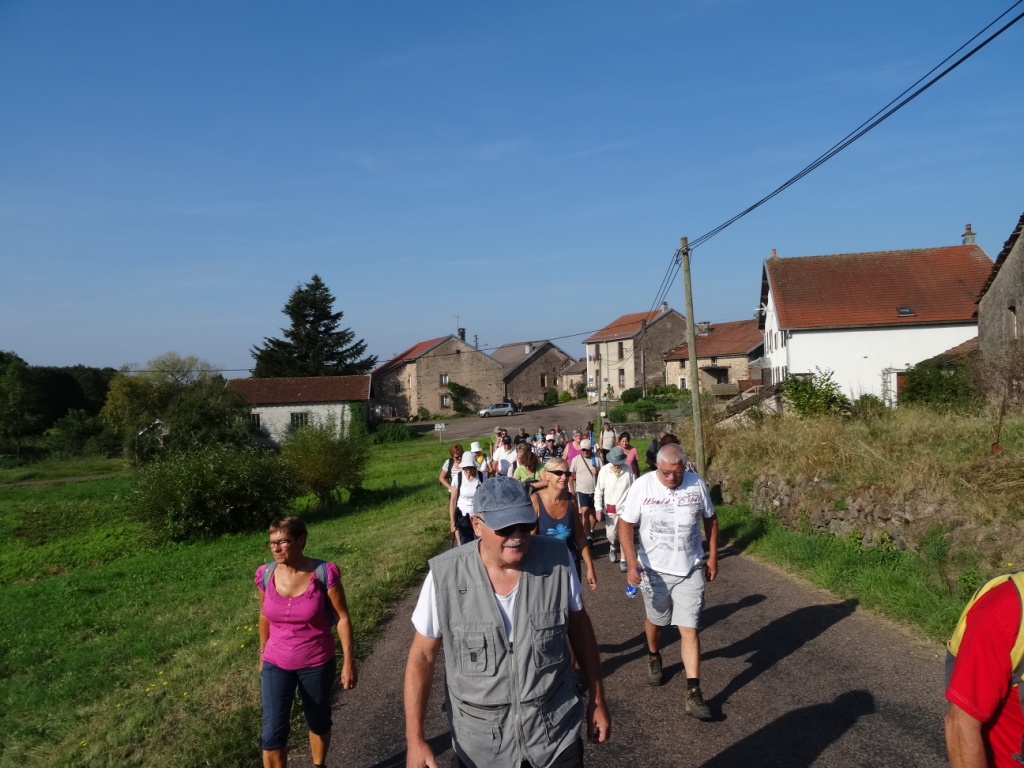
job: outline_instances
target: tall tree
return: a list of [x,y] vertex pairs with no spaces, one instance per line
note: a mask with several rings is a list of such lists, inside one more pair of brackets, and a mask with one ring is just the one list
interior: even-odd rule
[[365,356],[366,344],[362,339],[355,341],[355,333],[349,329],[338,329],[344,312],[333,312],[335,298],[320,277],[314,274],[308,283],[296,287],[282,311],[291,319],[291,327],[281,329],[286,339],[265,338],[262,346],[252,348],[251,353],[255,361],[252,376],[259,378],[326,376],[364,374],[372,370],[377,360],[376,356]]
[[22,359],[13,353],[0,352],[0,418],[0,436],[14,440],[19,458],[22,437],[33,433],[41,420],[40,407],[40,400],[30,369]]

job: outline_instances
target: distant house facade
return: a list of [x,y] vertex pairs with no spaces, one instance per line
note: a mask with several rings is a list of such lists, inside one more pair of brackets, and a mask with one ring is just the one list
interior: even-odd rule
[[226,387],[240,395],[250,405],[250,419],[263,437],[262,442],[273,445],[280,445],[292,430],[311,424],[322,424],[333,422],[341,433],[346,433],[355,411],[364,420],[370,392],[370,375],[346,376],[263,378],[231,379],[226,382]]
[[1024,240],[1021,236],[1024,220],[1023,214],[997,257],[990,274],[979,294],[978,301],[979,329],[979,346],[982,356],[987,360],[991,360],[1003,354],[1009,346],[1020,342],[1022,334],[1022,318],[1024,314]]
[[449,384],[451,382],[471,389],[474,393],[467,404],[474,409],[502,401],[504,392],[503,367],[499,362],[469,345],[464,341],[464,331],[460,329],[459,335],[444,336],[418,343],[383,364],[372,372],[371,400],[374,412],[377,418],[390,419],[397,418],[406,419],[416,416],[421,408],[432,414],[455,414],[454,404]]
[[621,316],[585,340],[587,360],[587,388],[603,397],[610,392],[611,397],[619,397],[624,390],[636,387],[651,387],[665,384],[664,355],[684,342],[686,329],[686,318],[663,303],[660,309],[648,312],[634,313]]
[[[696,327],[696,356],[699,391],[723,395],[736,394],[755,383],[760,383],[761,376],[760,363],[764,348],[763,336],[756,319],[712,324],[698,323]],[[675,384],[681,389],[689,389],[689,345],[685,343],[665,356],[666,380],[668,384]]]
[[869,393],[895,405],[903,372],[916,363],[954,347],[978,334],[975,299],[993,267],[990,259],[966,232],[963,245],[895,251],[786,258],[772,257],[764,262],[758,322],[764,336],[763,382],[778,383],[790,375],[810,375],[818,370],[831,371],[842,392],[853,399]]
[[560,391],[567,391],[574,394],[577,386],[582,383],[586,388],[587,366],[587,362],[586,357],[567,365],[559,374],[559,387]]
[[559,375],[566,365],[572,362],[572,357],[549,340],[518,342],[504,345],[491,352],[491,357],[501,364],[503,371],[504,399],[510,402],[532,405],[543,403],[545,389],[559,387]]

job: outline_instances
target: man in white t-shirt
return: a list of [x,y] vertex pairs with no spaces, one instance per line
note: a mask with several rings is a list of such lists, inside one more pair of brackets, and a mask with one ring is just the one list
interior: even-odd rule
[[[458,767],[471,768],[518,768],[525,762],[540,768],[574,768],[583,764],[580,728],[585,719],[589,736],[602,743],[610,735],[610,719],[605,706],[598,645],[581,596],[574,565],[566,547],[555,538],[531,535],[537,515],[521,482],[498,475],[485,481],[476,493],[473,526],[479,539],[434,557],[412,618],[416,630],[407,661],[404,688],[408,768],[436,768],[437,762],[422,730],[438,653],[444,646],[447,710]],[[568,649],[570,645],[587,685],[590,700],[585,712],[574,682]]]
[[[656,469],[636,480],[630,488],[619,517],[618,537],[627,566],[627,580],[642,591],[646,610],[645,631],[648,648],[648,683],[661,686],[663,677],[659,644],[661,627],[674,623],[680,631],[682,660],[687,678],[686,713],[698,719],[709,720],[712,716],[699,686],[700,648],[698,626],[704,603],[705,571],[708,582],[717,576],[718,522],[706,485],[697,474],[685,470],[686,452],[679,444],[667,444],[658,451]],[[635,552],[633,534],[637,523],[639,527],[640,549]],[[701,526],[709,544],[705,563],[701,535]]]

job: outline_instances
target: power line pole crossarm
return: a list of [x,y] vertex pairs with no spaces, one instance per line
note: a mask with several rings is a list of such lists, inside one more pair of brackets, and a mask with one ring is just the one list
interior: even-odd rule
[[701,407],[697,366],[695,323],[694,319],[689,250],[687,237],[680,237],[679,258],[684,280],[685,308],[687,319],[686,329],[688,352],[688,375],[691,400],[695,450],[695,462],[697,471],[701,478],[705,476],[706,464],[703,435]]

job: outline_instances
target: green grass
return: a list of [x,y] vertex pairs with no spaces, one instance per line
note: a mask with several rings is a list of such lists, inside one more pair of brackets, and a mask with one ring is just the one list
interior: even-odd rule
[[[126,489],[129,479],[117,478],[59,487],[7,490],[0,498],[6,543],[0,551],[0,665],[0,766],[254,766],[258,764],[257,599],[252,579],[255,568],[268,559],[265,531],[198,544],[155,546],[128,521],[127,513],[109,500]],[[427,440],[375,447],[366,483],[368,500],[355,508],[347,503],[326,511],[302,512],[310,526],[309,553],[340,564],[361,653],[366,651],[387,608],[421,577],[428,557],[448,535],[444,494],[435,477],[447,448]]]
[[885,546],[862,549],[856,541],[841,539],[824,534],[787,530],[771,516],[753,514],[745,507],[720,506],[716,509],[720,519],[722,543],[729,542],[749,553],[808,579],[814,584],[844,598],[855,598],[860,606],[878,611],[902,623],[914,625],[928,638],[945,642],[954,627],[966,602],[965,593],[952,591],[947,587],[938,566],[947,551],[938,545],[930,551],[931,558]]
[[49,459],[9,469],[0,469],[0,485],[33,481],[47,481],[115,474],[124,474],[128,472],[124,459],[110,459],[99,457],[86,457],[67,460]]

